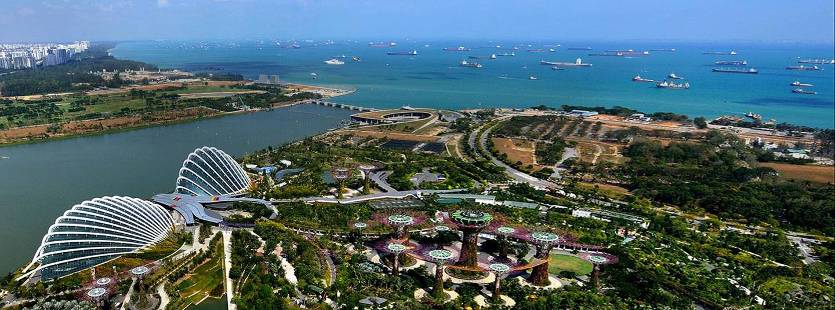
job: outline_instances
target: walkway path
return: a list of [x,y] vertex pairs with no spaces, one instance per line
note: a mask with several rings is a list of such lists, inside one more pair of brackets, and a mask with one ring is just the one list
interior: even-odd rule
[[223,237],[224,247],[224,272],[226,293],[227,303],[227,309],[232,310],[236,310],[236,305],[232,302],[233,296],[233,282],[229,275],[231,267],[231,230],[224,230],[222,233]]
[[170,301],[170,299],[166,292],[165,293],[164,285],[164,281],[162,285],[161,283],[157,288],[157,293],[159,294],[160,298],[160,302],[159,309],[165,309],[165,308]]

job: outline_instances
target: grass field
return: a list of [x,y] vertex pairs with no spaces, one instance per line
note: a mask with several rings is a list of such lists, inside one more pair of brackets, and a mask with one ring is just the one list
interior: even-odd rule
[[802,180],[821,183],[835,183],[835,167],[829,166],[796,165],[795,164],[777,163],[760,163],[759,166],[769,167],[774,169],[783,177],[789,179]]
[[578,275],[583,275],[590,274],[593,268],[592,264],[576,256],[560,254],[552,254],[549,258],[549,273],[558,274],[562,271],[569,271],[574,272]]
[[[217,242],[215,245],[215,252],[211,259],[196,268],[185,278],[175,285],[185,300],[185,305],[197,303],[208,296],[217,298],[223,294],[223,289],[222,289],[224,277],[222,259],[224,255],[222,242]],[[220,290],[215,289],[220,286]],[[217,294],[213,295],[214,290]]]

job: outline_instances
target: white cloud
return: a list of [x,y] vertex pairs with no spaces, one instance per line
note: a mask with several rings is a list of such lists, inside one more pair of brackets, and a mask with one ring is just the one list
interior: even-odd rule
[[169,0],[157,0],[158,7],[166,7],[170,5]]

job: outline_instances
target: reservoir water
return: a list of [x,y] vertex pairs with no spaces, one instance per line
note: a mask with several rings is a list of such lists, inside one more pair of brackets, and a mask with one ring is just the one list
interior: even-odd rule
[[172,192],[179,168],[188,153],[201,146],[215,146],[236,157],[258,149],[298,140],[336,127],[350,115],[351,111],[311,105],[300,105],[268,111],[233,115],[196,121],[108,134],[81,137],[30,144],[0,147],[0,254],[0,271],[4,274],[28,263],[47,229],[57,217],[75,204],[91,198],[109,195],[122,195],[148,199],[153,193]]

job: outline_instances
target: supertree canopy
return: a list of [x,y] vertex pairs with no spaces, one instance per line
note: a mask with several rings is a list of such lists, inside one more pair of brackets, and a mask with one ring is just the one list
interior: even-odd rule
[[485,212],[474,210],[458,210],[451,215],[451,219],[458,227],[462,232],[462,247],[458,262],[458,265],[474,268],[477,267],[477,257],[478,235],[486,226],[490,224],[493,219],[492,215]]
[[530,235],[530,240],[537,245],[537,251],[535,257],[536,258],[544,261],[542,263],[533,267],[529,281],[535,285],[542,286],[547,286],[550,282],[548,278],[548,271],[549,263],[548,265],[549,254],[554,244],[556,244],[560,239],[558,235],[548,232],[535,232]]

